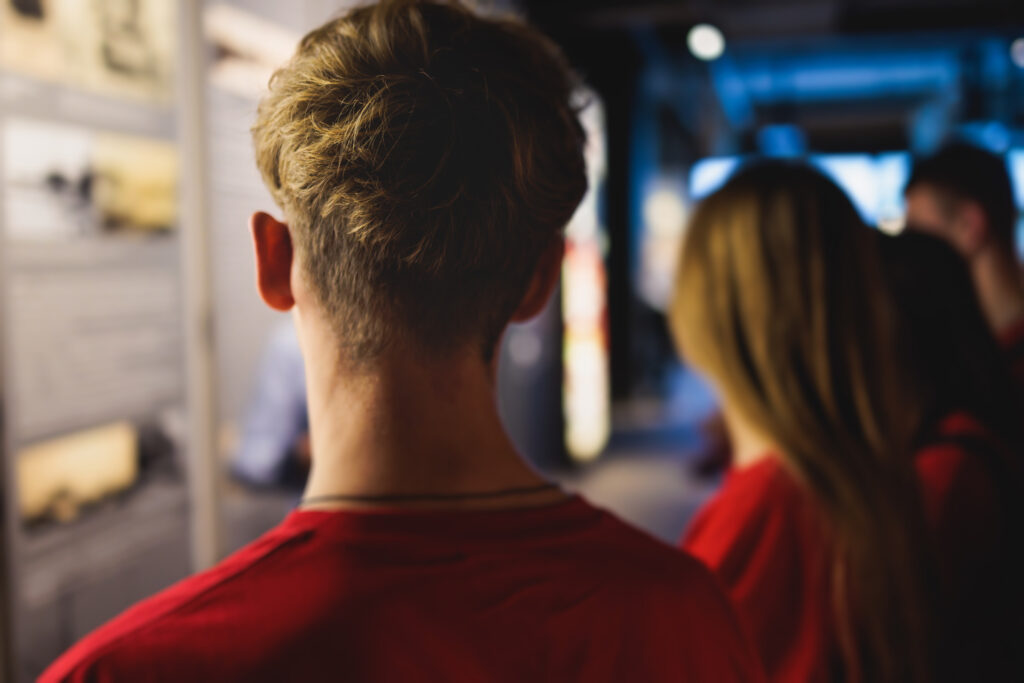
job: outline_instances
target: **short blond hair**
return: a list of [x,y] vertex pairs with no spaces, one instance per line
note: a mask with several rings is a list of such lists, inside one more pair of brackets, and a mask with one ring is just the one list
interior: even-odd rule
[[557,48],[544,36],[516,20],[483,18],[456,2],[388,0],[349,12],[304,36],[294,57],[273,76],[253,129],[256,159],[266,184],[288,219],[295,247],[314,290],[335,325],[343,348],[350,357],[365,360],[401,336],[432,353],[476,342],[489,355],[523,294],[543,250],[558,238],[586,190],[582,131],[571,99],[575,81]]

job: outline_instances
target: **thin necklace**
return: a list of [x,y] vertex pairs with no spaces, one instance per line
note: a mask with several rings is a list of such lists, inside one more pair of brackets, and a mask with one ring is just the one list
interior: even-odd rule
[[482,492],[424,494],[389,494],[371,495],[349,494],[331,494],[306,497],[301,500],[299,504],[306,505],[330,502],[384,503],[403,502],[434,502],[491,499],[533,494],[544,492],[558,488],[558,484],[550,482],[539,485]]

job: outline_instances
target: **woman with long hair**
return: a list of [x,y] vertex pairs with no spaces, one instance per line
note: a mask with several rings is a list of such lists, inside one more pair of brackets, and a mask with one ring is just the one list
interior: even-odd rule
[[710,565],[728,589],[773,681],[815,681],[926,682],[940,678],[942,640],[939,580],[911,447],[922,416],[914,407],[912,386],[898,350],[899,316],[885,285],[876,235],[865,228],[847,197],[826,177],[803,165],[763,161],[742,170],[698,208],[688,228],[670,312],[671,329],[686,360],[709,378],[719,395],[734,449],[734,466],[717,498],[701,511],[684,540],[684,546]]

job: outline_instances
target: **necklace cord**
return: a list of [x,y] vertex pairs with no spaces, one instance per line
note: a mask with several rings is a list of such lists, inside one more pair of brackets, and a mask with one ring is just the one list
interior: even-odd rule
[[305,505],[334,502],[358,502],[371,503],[410,502],[432,502],[478,500],[502,498],[523,495],[537,494],[558,488],[558,483],[548,482],[541,485],[503,489],[493,491],[481,492],[423,494],[329,494],[312,496],[301,499],[300,504]]

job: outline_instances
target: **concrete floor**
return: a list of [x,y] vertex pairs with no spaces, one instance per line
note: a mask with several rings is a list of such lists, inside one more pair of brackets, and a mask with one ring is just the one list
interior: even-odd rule
[[714,493],[718,482],[699,479],[693,474],[689,459],[661,451],[611,451],[579,475],[562,478],[566,486],[577,491],[594,504],[613,512],[623,519],[671,544],[675,544],[699,507]]

